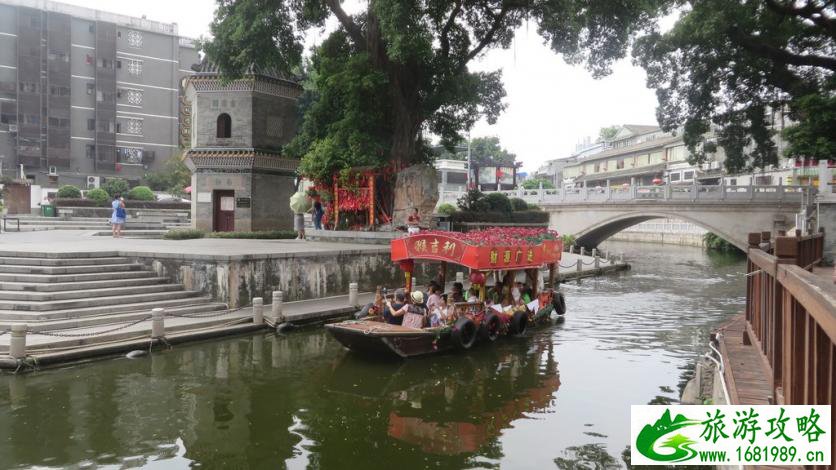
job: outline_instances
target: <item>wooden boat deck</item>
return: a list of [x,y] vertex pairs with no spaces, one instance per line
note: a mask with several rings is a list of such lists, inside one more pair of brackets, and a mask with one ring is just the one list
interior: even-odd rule
[[425,334],[428,335],[436,335],[438,328],[427,328],[421,329],[375,321],[361,320],[356,322],[349,321],[327,325],[331,328],[337,328],[356,331],[372,336],[412,336]]

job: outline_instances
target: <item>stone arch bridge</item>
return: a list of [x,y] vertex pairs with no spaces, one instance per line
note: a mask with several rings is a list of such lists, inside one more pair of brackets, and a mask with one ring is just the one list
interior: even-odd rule
[[632,186],[613,188],[576,188],[570,189],[501,191],[510,197],[519,197],[538,205],[550,213],[550,227],[562,233],[575,235],[577,244],[591,248],[618,232],[638,223],[657,218],[675,218],[693,223],[715,233],[745,251],[747,244],[747,234],[751,232],[789,230],[796,226],[796,215],[803,212],[809,203],[808,187],[790,186],[667,185],[663,186]]

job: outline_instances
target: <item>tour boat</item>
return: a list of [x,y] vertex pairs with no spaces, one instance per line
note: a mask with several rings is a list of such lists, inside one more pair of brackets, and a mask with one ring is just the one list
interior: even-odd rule
[[[452,350],[466,350],[478,343],[491,343],[502,337],[520,335],[531,325],[540,324],[549,319],[553,313],[560,317],[565,314],[565,304],[562,294],[549,287],[537,293],[540,269],[546,266],[549,270],[548,286],[553,286],[563,247],[562,241],[556,232],[544,229],[494,228],[463,233],[440,231],[428,231],[391,240],[391,259],[399,264],[405,275],[405,292],[411,292],[415,260],[442,262],[440,273],[446,273],[447,263],[453,263],[469,269],[471,286],[479,289],[479,301],[455,303],[447,323],[441,326],[429,328],[416,328],[386,323],[380,315],[357,320],[349,320],[326,325],[327,330],[342,344],[350,350],[378,356],[414,357]],[[520,271],[525,273],[528,283],[532,288],[532,300],[527,304],[510,307],[489,306],[485,301],[487,276],[493,274],[497,281],[509,289]],[[383,306],[377,298],[377,310],[382,311]]]

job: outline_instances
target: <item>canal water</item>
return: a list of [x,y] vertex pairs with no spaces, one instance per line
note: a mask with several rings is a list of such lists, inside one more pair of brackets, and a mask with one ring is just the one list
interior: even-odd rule
[[625,466],[621,456],[629,442],[629,405],[677,399],[686,372],[706,349],[708,332],[730,315],[741,310],[744,302],[743,259],[707,254],[697,248],[611,243],[609,249],[623,252],[634,267],[631,272],[563,285],[569,311],[565,322],[462,355],[452,355],[402,362],[371,362],[346,352],[320,328],[285,335],[263,334],[179,347],[140,359],[118,358],[16,376],[0,375],[0,468],[112,468],[143,467],[157,469],[211,468],[434,469],[486,468],[533,469]]

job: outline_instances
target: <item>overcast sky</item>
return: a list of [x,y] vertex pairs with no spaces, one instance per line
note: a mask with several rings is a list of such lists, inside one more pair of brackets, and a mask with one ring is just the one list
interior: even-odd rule
[[[518,156],[526,170],[535,170],[545,160],[569,155],[584,136],[596,136],[600,127],[616,124],[656,124],[655,113],[656,100],[654,92],[645,87],[645,75],[642,69],[635,67],[626,59],[617,64],[611,76],[595,81],[583,67],[569,66],[546,46],[536,32],[536,25],[532,24],[519,30],[513,46],[507,50],[490,50],[473,68],[483,70],[502,69],[507,96],[507,109],[494,126],[479,122],[471,133],[472,137],[495,135],[500,138],[503,146]],[[208,24],[212,21],[215,5],[215,0],[146,0],[133,2],[106,0],[62,0],[67,3],[134,16],[146,15],[148,19],[178,24],[180,35],[195,37],[208,34]]]

